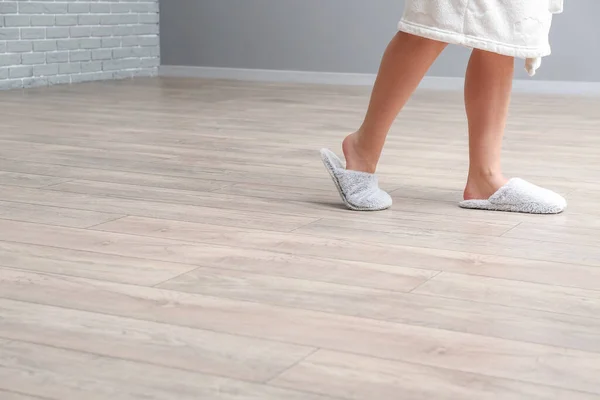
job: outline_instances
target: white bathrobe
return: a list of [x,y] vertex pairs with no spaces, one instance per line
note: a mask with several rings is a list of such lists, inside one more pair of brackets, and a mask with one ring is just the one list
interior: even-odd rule
[[549,33],[553,14],[562,12],[564,0],[406,0],[404,14],[398,26],[398,30],[431,39],[488,51],[514,57],[526,59],[526,69],[532,77],[541,64],[541,58],[550,54]]

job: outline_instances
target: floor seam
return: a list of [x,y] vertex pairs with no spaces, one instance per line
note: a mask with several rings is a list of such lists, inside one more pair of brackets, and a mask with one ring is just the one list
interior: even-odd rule
[[444,272],[445,271],[439,270],[441,271],[438,271],[432,276],[419,284],[415,287],[406,293],[414,294],[418,294],[416,293],[415,293],[418,289],[430,282],[438,276]]
[[312,356],[316,353],[321,350],[321,348],[315,347],[305,355],[288,367],[277,373],[273,376],[263,381],[264,384],[270,385],[273,381],[277,379],[287,372],[300,364]]
[[506,235],[510,232],[516,229],[523,224],[523,222],[519,222],[514,226],[510,228],[501,234],[499,237],[507,237],[504,235]]
[[[101,223],[94,224],[90,226],[81,229],[90,230],[94,230],[94,228],[100,227],[103,225],[118,221],[125,218],[129,217],[129,215],[123,214],[119,216],[109,220],[101,222]],[[103,232],[105,231],[100,231]]]

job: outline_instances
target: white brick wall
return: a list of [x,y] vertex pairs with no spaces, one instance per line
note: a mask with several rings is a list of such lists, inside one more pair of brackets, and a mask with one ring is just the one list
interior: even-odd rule
[[159,53],[158,0],[0,0],[0,89],[22,88],[55,84],[156,75],[159,63]]

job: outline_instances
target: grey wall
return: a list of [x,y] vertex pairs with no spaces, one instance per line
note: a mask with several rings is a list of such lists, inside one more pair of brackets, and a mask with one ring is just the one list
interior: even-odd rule
[[157,0],[108,0],[96,1],[76,0],[48,1],[0,0],[0,90],[66,83],[156,75],[159,62],[158,24],[159,20]]
[[[387,43],[396,30],[396,25],[402,14],[404,0],[161,0],[161,53],[163,65],[172,65],[288,70],[361,73],[375,73],[382,53]],[[549,80],[600,81],[600,25],[597,21],[600,11],[600,0],[566,0],[564,13],[556,16],[551,36],[553,55],[547,58],[535,79]],[[452,46],[446,51],[432,68],[429,75],[457,77],[463,76],[469,50]],[[526,73],[519,68],[518,77],[525,77]]]

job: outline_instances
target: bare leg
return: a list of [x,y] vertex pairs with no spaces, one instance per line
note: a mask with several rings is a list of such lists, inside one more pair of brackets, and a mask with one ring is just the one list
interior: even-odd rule
[[478,199],[487,199],[507,182],[502,173],[501,166],[501,158],[502,142],[509,107],[514,71],[514,58],[474,49],[471,56],[467,70],[465,86],[465,103],[468,120],[469,132],[469,145],[470,163],[468,179],[464,195],[465,200]]
[[432,64],[447,45],[447,44],[400,32],[391,41],[384,55],[372,94],[370,104],[364,122],[358,131],[348,136],[343,143],[343,149],[347,164],[346,169],[374,173],[376,169],[388,132],[395,119],[414,91]]

